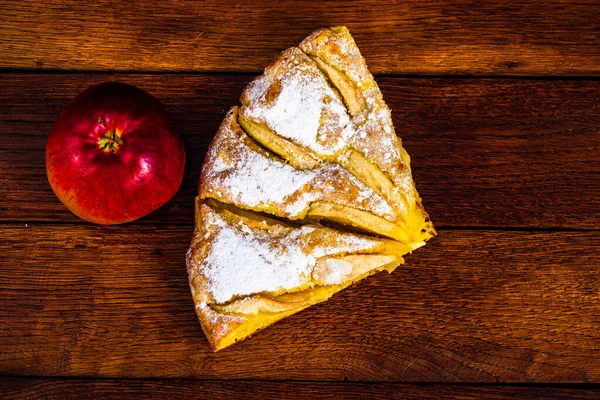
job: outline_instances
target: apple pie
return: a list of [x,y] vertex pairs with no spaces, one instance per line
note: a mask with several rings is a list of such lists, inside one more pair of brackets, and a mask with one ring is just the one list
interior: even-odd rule
[[315,31],[298,46],[285,50],[242,93],[240,106],[229,111],[210,145],[203,164],[196,202],[195,230],[187,260],[191,291],[203,330],[216,352],[283,318],[322,301],[364,277],[381,270],[390,272],[403,262],[402,256],[424,245],[436,232],[423,207],[412,178],[409,158],[394,130],[389,110],[354,41],[345,26]]

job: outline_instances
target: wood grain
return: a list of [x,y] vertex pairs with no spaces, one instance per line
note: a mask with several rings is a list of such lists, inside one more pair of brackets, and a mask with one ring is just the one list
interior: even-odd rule
[[[424,79],[380,78],[380,82],[384,95],[391,107],[398,132],[412,157],[413,173],[426,207],[437,226],[456,226],[600,229],[600,81],[580,80],[570,81],[470,79]],[[173,113],[184,136],[188,159],[185,178],[180,191],[166,206],[141,221],[147,223],[192,223],[194,196],[204,153],[227,109],[237,103],[242,89],[252,77],[244,75],[207,75],[171,74],[166,75],[46,74],[0,74],[3,89],[0,96],[0,221],[78,221],[54,196],[46,180],[44,155],[47,136],[62,107],[74,96],[90,84],[108,80],[122,80],[145,88],[162,100]]]
[[113,0],[54,0],[41,2],[3,1],[0,5],[0,30],[9,34],[0,42],[0,67],[105,70],[180,71],[260,71],[280,51],[294,45],[318,27],[346,24],[354,35],[373,72],[403,74],[600,75],[600,18],[596,0],[572,1],[513,1],[509,3],[435,0],[425,2],[414,0],[401,2],[386,0],[324,2],[320,0],[275,2],[265,1],[241,2],[233,0],[146,2],[124,2]]
[[478,400],[483,398],[491,400],[502,399],[537,399],[541,400],[562,399],[595,399],[600,397],[600,390],[591,388],[568,387],[475,386],[434,384],[426,385],[384,383],[330,382],[298,382],[175,380],[97,380],[7,378],[0,378],[0,390],[5,400],[36,399],[121,399],[126,398],[131,400],[152,398],[163,399],[208,399],[212,400],[242,398],[246,400],[279,399],[364,399],[443,400],[447,399]]
[[383,273],[368,279],[325,302],[289,318],[243,342],[214,354],[204,337],[195,314],[187,282],[184,260],[192,229],[181,226],[140,226],[103,227],[84,225],[3,225],[0,231],[0,374],[36,376],[84,376],[91,377],[340,380],[431,382],[600,382],[600,284],[597,278],[600,261],[600,232],[546,232],[466,230],[443,230],[431,243],[407,257],[407,264],[390,275]]

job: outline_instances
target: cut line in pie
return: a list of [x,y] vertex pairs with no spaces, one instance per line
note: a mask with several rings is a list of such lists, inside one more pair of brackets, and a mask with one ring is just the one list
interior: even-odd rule
[[265,69],[265,73],[251,82],[242,93],[240,107],[232,107],[212,141],[204,161],[196,204],[196,227],[187,259],[191,290],[203,330],[216,352],[283,318],[327,299],[335,293],[377,271],[391,271],[403,262],[402,256],[425,244],[436,233],[423,207],[412,178],[409,157],[395,133],[389,110],[354,41],[345,27],[317,30],[296,47],[284,51]]

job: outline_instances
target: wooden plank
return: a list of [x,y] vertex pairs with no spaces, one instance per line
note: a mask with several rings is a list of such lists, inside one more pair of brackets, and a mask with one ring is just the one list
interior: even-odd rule
[[170,380],[126,380],[62,379],[50,378],[40,379],[0,377],[0,390],[5,400],[65,399],[71,398],[84,399],[138,399],[157,398],[180,399],[223,399],[242,398],[247,400],[316,398],[321,399],[368,399],[439,400],[449,399],[478,400],[484,398],[492,400],[509,398],[516,399],[592,399],[600,397],[600,390],[592,388],[568,387],[473,386],[436,384],[424,385],[388,383],[328,382],[290,382],[242,381]]
[[38,376],[90,376],[144,378],[183,378],[402,381],[411,382],[600,382],[600,285],[598,277],[600,261],[600,232],[555,232],[442,230],[436,239],[407,258],[407,265],[391,274],[378,274],[320,304],[278,323],[250,339],[215,354],[204,337],[195,314],[187,282],[184,260],[192,229],[181,226],[140,226],[102,227],[83,225],[3,225],[0,231],[0,374]]
[[241,2],[233,0],[177,1],[127,4],[113,0],[62,1],[54,0],[41,2],[6,1],[0,4],[0,30],[7,33],[0,45],[1,67],[103,70],[228,71],[261,71],[278,52],[298,43],[311,32],[319,27],[346,24],[355,37],[373,72],[391,74],[600,75],[600,20],[596,0],[572,1],[513,1],[508,4],[492,2],[474,4],[469,0],[400,1],[385,0],[323,2],[318,0],[275,2]]
[[[427,209],[437,226],[600,228],[600,134],[600,81],[504,80],[478,79],[422,79],[380,78],[380,83],[385,96],[392,109],[397,129],[412,157],[413,173]],[[112,79],[123,80],[147,89],[161,99],[173,113],[183,133],[188,157],[187,170],[181,190],[171,203],[141,221],[151,223],[192,223],[193,199],[204,153],[227,109],[238,102],[238,95],[252,76],[228,75],[205,75],[5,74],[0,76],[3,89],[0,96],[0,221],[78,221],[54,196],[46,180],[44,154],[47,136],[62,107],[74,96],[90,84]]]

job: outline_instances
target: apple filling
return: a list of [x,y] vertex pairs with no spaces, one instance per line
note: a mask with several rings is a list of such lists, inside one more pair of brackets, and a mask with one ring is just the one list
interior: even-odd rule
[[336,69],[332,67],[318,58],[312,58],[313,60],[333,85],[340,93],[351,116],[354,117],[364,112],[367,108],[367,104],[359,89],[357,89],[350,79]]
[[326,202],[313,202],[310,206],[307,214],[307,218],[321,220],[319,219],[328,220],[347,226],[393,239],[406,243],[411,240],[409,235],[397,225],[371,213],[344,206]]
[[277,135],[267,128],[244,118],[238,117],[239,124],[243,127],[247,134],[253,138],[262,145],[289,162],[292,166],[302,169],[311,169],[318,166],[319,162],[309,154],[298,146],[283,138]]

